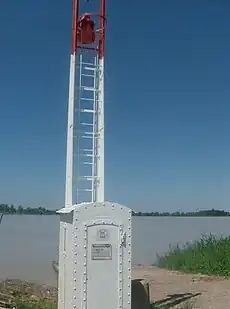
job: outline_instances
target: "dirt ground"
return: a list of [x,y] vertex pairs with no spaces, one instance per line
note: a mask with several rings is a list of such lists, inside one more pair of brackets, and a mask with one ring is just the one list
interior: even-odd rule
[[141,266],[139,267],[134,267],[132,271],[132,279],[146,279],[150,284],[150,296],[152,301],[156,302],[156,308],[174,308],[174,305],[182,303],[189,299],[194,303],[194,309],[226,309],[230,308],[230,279],[226,279],[217,277],[210,277],[203,275],[184,274],[174,271],[169,271],[152,267]]
[[[150,297],[152,302],[155,302],[156,308],[165,309],[175,308],[175,305],[182,304],[187,300],[188,300],[194,303],[193,309],[226,309],[230,308],[230,279],[225,279],[221,277],[211,277],[203,275],[182,274],[182,273],[174,271],[169,271],[149,266],[137,266],[132,269],[132,279],[144,279],[148,281],[150,286]],[[1,306],[1,301],[7,300],[4,298],[10,294],[13,296],[25,296],[31,299],[46,299],[54,303],[56,302],[57,290],[55,287],[50,287],[43,285],[38,285],[33,283],[29,283],[19,280],[5,280],[0,282],[0,308]]]
[[32,301],[46,300],[48,302],[55,304],[57,299],[57,288],[49,286],[37,284],[36,283],[28,282],[16,279],[7,279],[0,281],[0,308],[7,307],[11,304],[18,300],[22,301],[26,303],[30,303]]

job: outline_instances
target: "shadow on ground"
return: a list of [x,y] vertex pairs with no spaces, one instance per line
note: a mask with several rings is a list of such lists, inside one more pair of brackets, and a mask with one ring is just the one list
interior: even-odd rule
[[177,294],[169,295],[164,299],[152,303],[151,308],[154,309],[167,309],[172,308],[177,305],[185,303],[189,300],[202,294],[200,293],[195,293],[197,294],[189,293],[186,293],[182,294]]

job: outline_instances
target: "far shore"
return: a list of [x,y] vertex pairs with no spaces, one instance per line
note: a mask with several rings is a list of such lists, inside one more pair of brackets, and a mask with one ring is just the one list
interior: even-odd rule
[[[210,209],[212,210],[202,210],[194,212],[178,212],[180,211],[170,213],[168,212],[132,212],[132,216],[135,217],[135,216],[142,217],[177,217],[175,218],[182,217],[188,217],[192,218],[203,217],[230,217],[230,212],[229,212],[222,210]],[[16,207],[13,205],[10,206],[5,204],[0,204],[0,214],[7,215],[58,215],[57,210],[53,210],[47,209],[43,207],[31,208],[30,207],[24,208],[21,206]]]

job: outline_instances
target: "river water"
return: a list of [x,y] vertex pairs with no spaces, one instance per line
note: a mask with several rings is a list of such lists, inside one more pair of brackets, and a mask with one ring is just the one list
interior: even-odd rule
[[[55,284],[55,275],[51,265],[52,261],[57,259],[58,246],[59,216],[41,216],[25,215],[19,216],[15,215],[13,216],[4,216],[0,229],[0,278],[17,278],[49,284]],[[189,218],[159,217],[133,217],[132,238],[133,245],[132,252],[132,260],[133,264],[152,264],[156,259],[156,254],[166,252],[170,245],[181,244],[197,239],[203,234],[213,233],[218,236],[222,234],[226,236],[230,234],[230,218],[226,217]]]

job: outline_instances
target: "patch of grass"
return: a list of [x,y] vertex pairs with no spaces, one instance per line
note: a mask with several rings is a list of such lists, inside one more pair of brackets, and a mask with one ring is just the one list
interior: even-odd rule
[[181,246],[170,247],[168,252],[161,256],[157,255],[157,259],[156,266],[163,268],[174,270],[179,270],[185,272],[206,274],[209,275],[226,276],[230,276],[230,237],[222,237],[218,238],[211,234],[207,235],[203,235],[200,240]]
[[184,304],[180,304],[180,305],[176,307],[179,309],[193,309],[194,307],[194,303],[190,301],[185,302]]
[[11,305],[10,308],[21,309],[57,309],[57,308],[56,304],[51,303],[46,301],[33,301],[29,302],[17,301]]
[[194,307],[194,302],[193,302],[189,300],[190,301],[185,301],[185,302],[175,306],[176,305],[172,305],[172,306],[169,304],[155,305],[153,302],[151,305],[151,309],[168,309],[172,308],[179,309],[193,309]]

